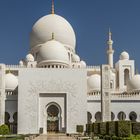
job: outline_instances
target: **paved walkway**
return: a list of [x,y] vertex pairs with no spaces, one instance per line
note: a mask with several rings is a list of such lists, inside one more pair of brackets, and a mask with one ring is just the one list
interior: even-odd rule
[[61,134],[49,134],[47,135],[41,135],[38,137],[34,139],[37,140],[75,140],[77,139],[70,137],[65,136],[67,135]]

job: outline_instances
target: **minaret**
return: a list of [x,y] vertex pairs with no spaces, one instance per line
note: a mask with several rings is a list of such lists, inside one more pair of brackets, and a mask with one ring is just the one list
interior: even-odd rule
[[109,40],[107,42],[108,46],[107,51],[107,58],[108,56],[107,60],[108,58],[107,62],[108,60],[108,66],[109,64],[112,69],[113,67],[113,57],[114,51],[112,46],[113,44],[112,38],[112,34],[109,28]]

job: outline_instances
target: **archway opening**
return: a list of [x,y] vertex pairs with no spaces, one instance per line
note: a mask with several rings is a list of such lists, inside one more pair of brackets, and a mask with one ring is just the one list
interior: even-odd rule
[[92,114],[89,112],[87,112],[87,122],[88,124],[92,123],[91,118],[92,120]]
[[47,131],[50,132],[59,132],[59,123],[60,115],[60,111],[58,107],[55,105],[54,104],[50,105],[47,109]]
[[129,71],[130,70],[126,69],[124,71],[124,85],[127,85],[127,83],[129,79]]
[[115,119],[115,115],[112,111],[111,113],[111,120],[113,121]]
[[127,119],[126,118],[126,114],[125,113],[121,111],[120,113],[119,111],[118,118],[120,121]]
[[96,112],[95,117],[96,122],[101,122],[102,119],[101,112]]
[[137,116],[137,114],[133,111],[134,112],[130,112],[129,117],[130,120],[134,122],[136,122]]

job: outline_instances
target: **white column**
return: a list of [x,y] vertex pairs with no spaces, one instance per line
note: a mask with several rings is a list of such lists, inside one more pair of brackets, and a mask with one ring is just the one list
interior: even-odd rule
[[101,75],[102,73],[101,78],[102,76],[101,83],[101,106],[102,120],[103,122],[110,121],[111,121],[111,110],[110,106],[111,102],[110,95],[111,97],[110,92],[110,66],[108,65],[102,65],[101,68]]
[[6,65],[2,64],[0,66],[0,84],[1,82],[0,87],[0,125],[3,124],[4,124],[5,118],[5,96],[6,98],[5,89],[5,81],[4,83],[5,79],[4,80],[5,76],[5,66]]

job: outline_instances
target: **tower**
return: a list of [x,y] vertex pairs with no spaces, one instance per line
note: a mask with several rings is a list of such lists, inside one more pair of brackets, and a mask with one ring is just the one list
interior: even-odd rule
[[107,51],[107,55],[108,59],[107,57],[108,65],[110,65],[111,68],[113,68],[113,57],[114,51],[112,45],[113,45],[112,34],[109,28],[109,40],[107,42],[108,46]]

